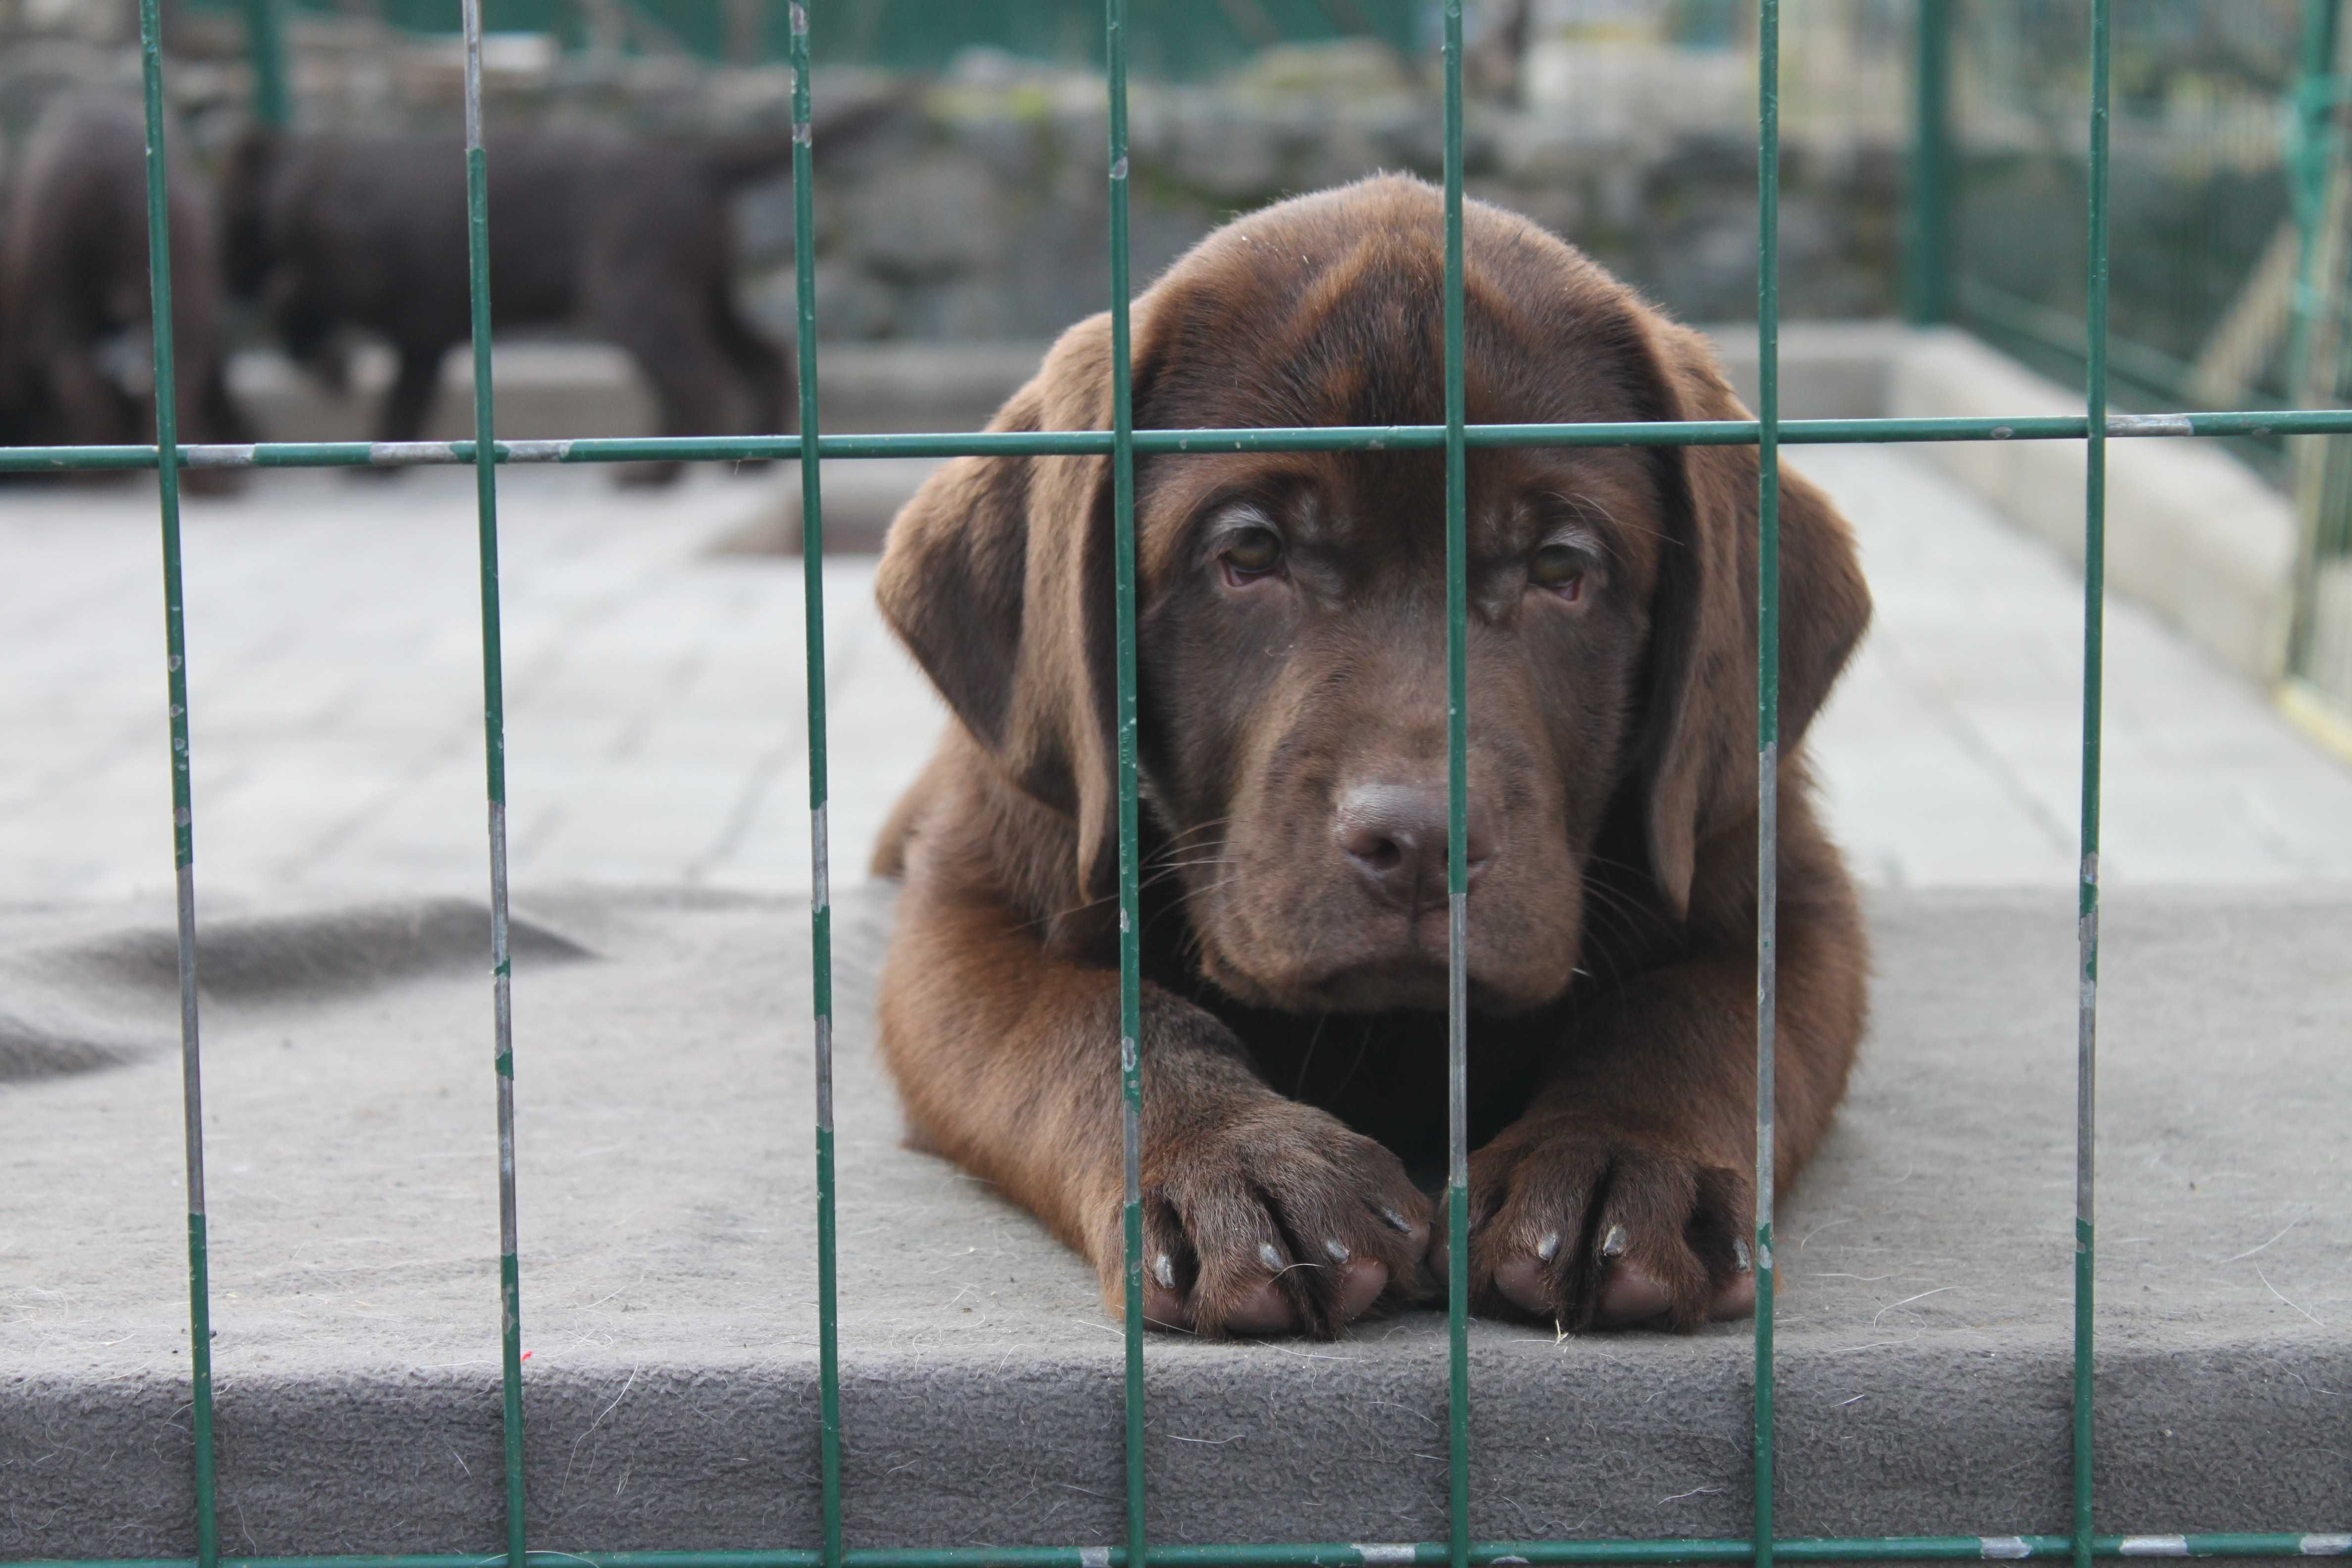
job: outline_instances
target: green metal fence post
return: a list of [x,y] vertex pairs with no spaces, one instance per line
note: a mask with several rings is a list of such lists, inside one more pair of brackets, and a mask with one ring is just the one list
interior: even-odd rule
[[1469,1559],[1467,1300],[1469,1236],[1467,1194],[1466,792],[1466,474],[1463,211],[1463,11],[1461,0],[1445,0],[1444,15],[1444,271],[1443,301],[1448,716],[1448,1176],[1445,1192],[1447,1229],[1449,1558],[1451,1568],[1465,1568]]
[[499,1172],[502,1426],[507,1568],[521,1568],[525,1559],[525,1501],[514,1116],[501,627],[499,599],[487,175],[481,107],[481,0],[463,0],[465,156],[474,427],[471,458],[476,476],[494,1017],[494,1055]]
[[1131,359],[1128,79],[1129,37],[1127,0],[1106,0],[1108,245],[1112,426],[1110,457],[1114,510],[1115,602],[1120,998],[1119,1055],[1122,1095],[1124,1410],[1126,1568],[1145,1568],[1147,1547],[1140,1144],[1140,961],[1137,628]]
[[815,1084],[816,1228],[818,1270],[820,1454],[824,1568],[839,1568],[844,1554],[838,1315],[836,1172],[834,1139],[834,1056],[829,868],[828,772],[818,358],[814,248],[810,17],[803,0],[792,0],[789,16],[789,49],[793,72],[793,157],[799,408],[798,450],[802,500],[802,537],[812,859],[811,945]]
[[1755,1221],[1753,1263],[1756,1289],[1753,1365],[1753,1560],[1757,1568],[1770,1568],[1774,1551],[1774,1342],[1776,1266],[1774,1254],[1777,1003],[1777,927],[1779,708],[1779,0],[1759,0],[1759,534],[1757,670],[1758,762],[1756,987]]
[[2095,1268],[2095,1041],[2098,943],[2098,868],[2101,771],[2107,331],[2108,328],[2110,0],[2094,0],[2088,174],[2088,231],[2084,616],[2082,701],[2078,971],[2076,1190],[2073,1372],[2073,1553],[2077,1568],[2087,1568],[2093,1553],[2093,1363]]
[[280,0],[243,0],[247,57],[252,75],[251,109],[253,119],[261,125],[283,129],[292,121]]
[[218,1558],[209,1289],[193,855],[193,808],[180,519],[180,450],[178,447],[166,139],[159,0],[141,0],[140,16],[152,354],[166,641],[167,709],[172,760],[178,978],[181,1027],[187,1247],[189,1284],[192,1465],[197,1565],[213,1568]]
[[[2284,393],[2289,403],[2332,403],[2338,390],[2336,365],[2317,363],[2322,321],[2331,291],[2320,280],[2322,258],[2330,252],[2325,227],[2332,218],[2341,222],[2333,191],[2339,182],[2345,150],[2341,130],[2343,80],[2338,72],[2342,0],[2304,0],[2304,26],[2294,113],[2288,122],[2285,173],[2299,244],[2290,306]],[[2294,445],[2293,471],[2299,527],[2293,607],[2284,665],[2290,679],[2303,674],[2314,627],[2315,598],[2331,500],[2340,498],[2340,442],[2307,437]]]
[[1952,0],[1917,0],[1915,19],[1914,123],[1908,175],[1908,208],[1903,279],[1906,319],[1914,326],[1939,325],[1950,318],[1952,216],[1955,185],[1950,121]]
[[2290,205],[2297,226],[2297,260],[2291,302],[2285,389],[2291,401],[2303,395],[2321,298],[2316,270],[2328,178],[2340,154],[2340,141],[2333,132],[2338,110],[2335,68],[2342,0],[2304,0],[2299,75],[2284,162]]

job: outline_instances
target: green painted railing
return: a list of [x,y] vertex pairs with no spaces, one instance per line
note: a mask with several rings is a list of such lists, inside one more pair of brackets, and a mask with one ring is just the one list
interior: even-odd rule
[[[195,1558],[86,1561],[79,1568],[1369,1568],[1406,1564],[1534,1564],[2352,1554],[2352,1533],[2095,1534],[2090,1421],[2095,1352],[2093,1229],[2105,444],[2109,438],[2352,433],[2352,410],[2276,410],[2112,416],[2106,410],[2109,0],[2095,0],[2087,165],[2090,267],[2085,412],[2080,418],[1780,420],[1779,411],[1777,224],[1779,0],[1759,0],[1759,416],[1706,423],[1475,426],[1465,422],[1462,256],[1462,0],[1444,0],[1445,279],[1443,426],[1308,429],[1135,430],[1129,378],[1125,0],[1106,0],[1113,406],[1110,430],[1019,433],[826,436],[821,432],[814,255],[798,255],[800,430],[793,436],[499,443],[494,439],[485,153],[479,138],[479,0],[464,0],[476,439],[471,442],[182,447],[176,443],[158,0],[142,0],[157,444],[0,449],[0,471],[154,468],[159,473],[188,1173]],[[1470,449],[1517,445],[1754,445],[1759,447],[1757,1279],[1753,1384],[1753,1528],[1748,1539],[1490,1542],[1473,1539],[1467,1518],[1471,1405],[1466,1352],[1466,1248],[1448,1248],[1449,1471],[1447,1540],[1374,1545],[1335,1543],[1151,1546],[1146,1538],[1139,1161],[1138,822],[1133,463],[1139,455],[1225,450],[1441,449],[1446,454],[1450,842],[1464,843],[1465,652],[1465,472]],[[1786,443],[2038,439],[2084,441],[2086,451],[2072,1528],[2066,1535],[1777,1539],[1773,1523],[1773,1099],[1777,899],[1778,451]],[[750,1552],[531,1552],[525,1539],[496,471],[501,463],[798,457],[803,500],[813,887],[819,1330],[821,1546]],[[210,1368],[190,769],[178,493],[183,468],[470,463],[477,469],[498,1148],[506,1528],[502,1550],[404,1556],[225,1557],[219,1552]],[[1114,477],[1122,984],[1117,1067],[1124,1090],[1126,1532],[1124,1543],[1036,1548],[850,1549],[843,1537],[825,741],[821,458],[1062,453],[1108,456]],[[1466,1232],[1465,866],[1450,864],[1449,1159],[1446,1201],[1454,1236]],[[809,12],[791,6],[797,214],[810,232]]]

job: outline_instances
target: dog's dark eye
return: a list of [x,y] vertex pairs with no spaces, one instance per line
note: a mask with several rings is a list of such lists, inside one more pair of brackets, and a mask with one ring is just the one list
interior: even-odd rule
[[1230,577],[1242,581],[1265,576],[1279,569],[1284,556],[1283,541],[1273,530],[1261,527],[1245,527],[1229,536],[1219,556]]
[[1534,584],[1550,591],[1571,603],[1583,597],[1587,577],[1586,559],[1580,552],[1566,545],[1549,545],[1536,551],[1530,562],[1529,577]]

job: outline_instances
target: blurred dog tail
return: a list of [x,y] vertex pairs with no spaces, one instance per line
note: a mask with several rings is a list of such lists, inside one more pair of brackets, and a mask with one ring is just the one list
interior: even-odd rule
[[[699,148],[699,159],[713,179],[726,189],[758,182],[789,173],[793,145],[793,132],[788,128],[716,139]],[[899,118],[904,110],[903,99],[878,94],[814,110],[811,121],[812,155],[820,158],[856,142]]]

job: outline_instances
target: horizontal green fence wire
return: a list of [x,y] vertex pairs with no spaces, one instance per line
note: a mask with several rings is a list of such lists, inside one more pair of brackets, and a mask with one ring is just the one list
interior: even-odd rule
[[[1777,426],[1782,445],[1814,445],[2086,439],[2089,423],[2081,416],[1786,419]],[[1131,432],[1135,454],[1443,449],[1447,437],[1444,425],[1419,426],[1140,429]],[[1109,430],[834,434],[816,438],[817,455],[826,460],[922,457],[1109,456],[1114,447]],[[501,463],[588,464],[648,460],[740,461],[799,458],[803,442],[793,435],[725,437],[609,437],[494,442],[494,457]],[[1467,447],[1729,446],[1759,445],[1761,425],[1754,420],[1634,423],[1473,424],[1463,431]],[[474,442],[325,442],[179,447],[183,467],[291,468],[472,464]],[[2352,408],[2107,415],[2104,428],[2108,438],[2352,435]],[[157,448],[150,445],[0,447],[0,473],[156,468]]]
[[[1450,1542],[1160,1545],[1148,1550],[1145,1568],[1435,1568],[1453,1561]],[[2067,1558],[2075,1552],[2072,1535],[2045,1535],[1785,1539],[1771,1543],[1775,1558],[1791,1562],[1991,1561]],[[1662,1539],[1629,1541],[1473,1541],[1468,1561],[1475,1566],[1522,1562],[1532,1564],[1730,1563],[1752,1560],[1756,1546],[1746,1539]],[[2090,1553],[2099,1559],[2352,1556],[2352,1534],[2240,1533],[2092,1537]],[[853,1549],[845,1553],[840,1568],[1127,1568],[1129,1558],[1121,1547]],[[734,1551],[533,1552],[526,1568],[828,1568],[822,1552],[809,1549]],[[221,1568],[495,1568],[505,1560],[496,1553],[224,1557]],[[190,1568],[192,1558],[38,1560],[15,1564],[11,1568]]]
[[[182,446],[175,441],[159,0],[141,0],[157,437],[154,445],[0,448],[0,473],[156,468],[160,479],[187,1150],[194,1558],[70,1559],[71,1568],[1375,1568],[1381,1565],[2352,1556],[2352,1533],[2094,1534],[2091,1444],[2093,1173],[2105,448],[2109,438],[2352,434],[2352,410],[2305,409],[2113,416],[2106,411],[2108,0],[2094,0],[2087,223],[2090,254],[2084,416],[2030,418],[1781,419],[1778,416],[1778,0],[1759,0],[1759,418],[1690,423],[1470,425],[1465,416],[1462,255],[1462,0],[1445,0],[1444,424],[1324,428],[1135,430],[1129,377],[1125,0],[1105,0],[1113,330],[1113,427],[1100,431],[822,435],[813,249],[796,257],[800,430],[737,437],[496,442],[493,432],[486,190],[479,106],[480,0],[464,0],[469,258],[471,258],[476,440],[384,444],[362,442]],[[1493,1541],[1475,1538],[1469,1516],[1466,1247],[1450,1247],[1448,1538],[1442,1542],[1147,1545],[1139,1226],[1139,956],[1133,468],[1137,456],[1325,449],[1444,451],[1446,462],[1450,843],[1464,842],[1467,705],[1464,541],[1467,452],[1532,446],[1756,446],[1759,448],[1757,1289],[1753,1402],[1754,1530],[1748,1539]],[[2077,439],[2086,445],[2072,1529],[2066,1534],[1779,1539],[1772,1525],[1772,1262],[1779,449],[1784,444]],[[823,1544],[817,1549],[530,1552],[522,1536],[525,1490],[513,1157],[512,1027],[505,932],[504,782],[495,471],[500,464],[799,458],[802,471],[814,902]],[[183,468],[328,468],[469,463],[477,469],[499,1171],[505,1488],[504,1550],[485,1553],[221,1557],[216,1537],[194,903],[193,822],[180,537],[179,474]],[[1021,455],[1110,458],[1114,479],[1123,978],[1118,1071],[1126,1167],[1126,1545],[857,1549],[844,1541],[831,1081],[831,948],[828,907],[821,458]],[[1465,867],[1450,857],[1449,1233],[1460,1236],[1466,1219]],[[813,233],[808,110],[810,13],[790,5],[798,233]],[[19,1563],[14,1568],[68,1568],[68,1560]],[[1920,0],[1923,16],[1941,16],[1941,0]]]

